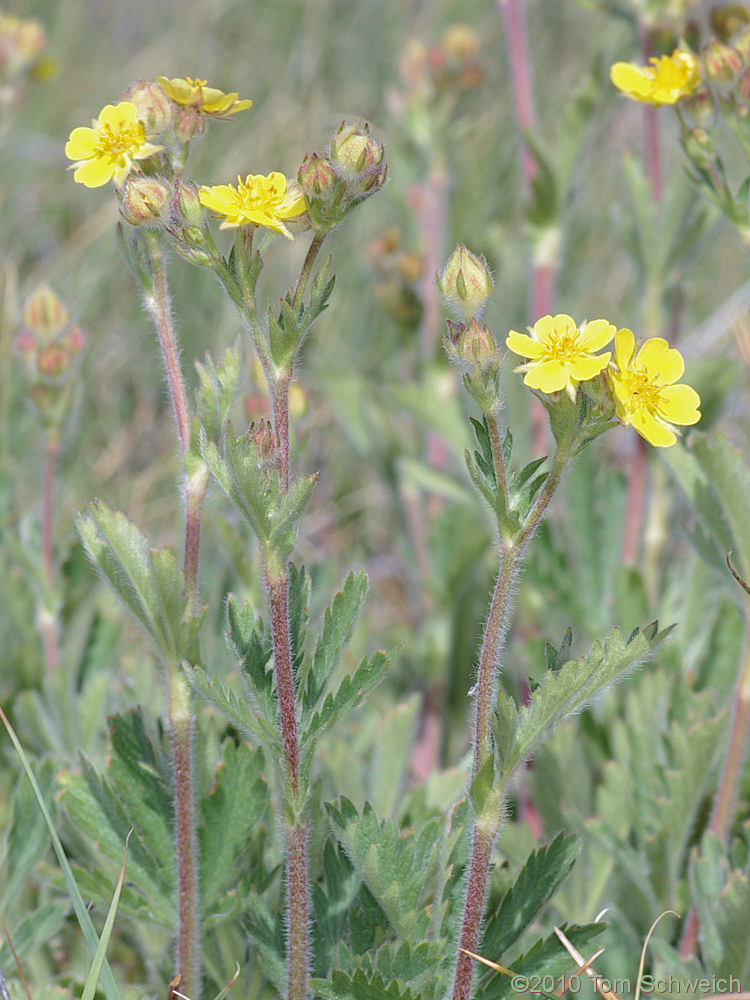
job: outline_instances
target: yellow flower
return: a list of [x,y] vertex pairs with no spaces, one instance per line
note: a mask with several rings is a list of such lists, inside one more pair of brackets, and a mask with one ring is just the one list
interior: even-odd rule
[[538,320],[529,330],[530,336],[512,330],[506,340],[506,346],[513,352],[531,360],[527,363],[516,368],[515,372],[525,372],[524,383],[530,387],[547,394],[565,389],[571,398],[575,399],[578,383],[595,378],[609,363],[611,352],[600,355],[594,353],[610,342],[615,334],[615,326],[602,318],[578,327],[568,314],[559,314],[553,317],[548,315]]
[[170,79],[159,75],[157,81],[166,94],[176,103],[207,115],[222,117],[233,114],[251,107],[253,103],[250,99],[238,100],[238,93],[225,94],[222,90],[205,86],[207,81],[188,77]]
[[631,330],[623,329],[618,332],[615,339],[615,363],[609,372],[618,417],[625,424],[629,424],[652,445],[658,447],[670,447],[677,439],[672,424],[691,425],[697,423],[701,415],[699,410],[700,398],[697,392],[688,385],[675,385],[684,372],[684,361],[679,351],[669,348],[667,341],[662,338],[649,338],[635,355],[635,339]]
[[676,48],[671,56],[651,57],[649,66],[639,66],[633,63],[617,62],[610,68],[610,77],[614,85],[632,99],[654,105],[672,104],[694,92],[698,86],[701,78],[698,60],[691,54]]
[[109,105],[105,106],[97,119],[92,119],[92,127],[78,127],[73,130],[65,147],[65,155],[74,162],[74,180],[90,188],[100,187],[112,179],[119,188],[133,168],[134,161],[146,159],[163,148],[146,142],[144,126],[137,118],[137,108],[129,102],[121,102],[117,106]]
[[307,209],[304,197],[296,184],[288,185],[286,176],[279,172],[273,172],[268,175],[247,175],[243,182],[239,174],[237,188],[230,184],[200,188],[199,198],[202,205],[226,217],[221,224],[221,229],[242,227],[249,224],[266,227],[291,239],[292,235],[283,224],[284,220],[300,215]]

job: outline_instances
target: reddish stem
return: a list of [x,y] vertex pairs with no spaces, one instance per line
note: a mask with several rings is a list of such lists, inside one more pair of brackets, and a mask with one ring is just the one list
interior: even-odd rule
[[524,137],[535,126],[534,100],[530,69],[531,63],[529,57],[522,0],[497,0],[505,22],[511,83],[514,101],[514,107],[517,124],[522,136],[521,154],[522,172],[527,187],[536,174],[537,166]]
[[38,625],[41,635],[46,668],[49,673],[55,670],[60,666],[59,640],[59,623],[53,609],[54,601],[55,568],[54,559],[54,502],[58,460],[60,451],[60,440],[58,431],[52,431],[47,438],[44,456],[42,502],[42,532],[41,549],[45,597],[38,614]]
[[285,568],[283,574],[276,576],[266,576],[270,607],[275,669],[286,773],[292,795],[296,797],[299,793],[299,744],[296,717],[291,642],[289,626],[288,597],[288,575]]

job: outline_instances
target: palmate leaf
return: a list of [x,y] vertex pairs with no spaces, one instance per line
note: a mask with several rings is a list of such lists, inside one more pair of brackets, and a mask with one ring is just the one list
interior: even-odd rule
[[163,658],[170,663],[177,663],[188,651],[196,639],[203,620],[203,614],[195,618],[190,616],[187,601],[184,596],[184,578],[174,555],[167,549],[152,550],[145,535],[119,511],[114,511],[100,501],[92,501],[87,514],[77,516],[78,530],[87,552],[98,570],[114,592],[132,613]]
[[503,692],[499,691],[493,723],[493,732],[500,770],[505,781],[532,754],[537,745],[565,720],[580,711],[604,688],[622,677],[652,652],[670,632],[671,628],[658,632],[657,622],[637,631],[626,641],[621,631],[616,627],[603,642],[595,642],[588,656],[568,662],[555,671],[547,671],[532,694],[530,703],[519,711],[512,700]]
[[551,843],[533,852],[527,859],[513,886],[506,892],[497,910],[488,920],[484,930],[479,953],[501,962],[503,954],[519,937],[554,893],[573,867],[580,846],[575,837],[566,835],[560,832]]

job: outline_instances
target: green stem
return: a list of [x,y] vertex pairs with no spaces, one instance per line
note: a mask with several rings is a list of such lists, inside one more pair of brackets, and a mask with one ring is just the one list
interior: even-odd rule
[[55,608],[54,519],[54,503],[56,476],[60,449],[60,430],[56,428],[49,432],[45,446],[42,497],[42,565],[44,598],[38,614],[38,624],[41,635],[45,661],[47,671],[52,672],[60,666],[59,637],[59,623]]
[[325,235],[317,234],[313,236],[304,261],[293,290],[291,305],[296,308],[299,304],[310,277],[314,263],[321,248]]
[[[527,547],[546,510],[559,483],[570,456],[571,448],[561,446],[555,455],[552,466],[544,485],[517,538],[501,542],[501,560],[482,641],[476,689],[473,771],[475,776],[492,754],[491,726],[492,710],[495,699],[500,655],[508,628],[515,582]],[[502,813],[499,808],[495,816],[474,816],[472,852],[452,994],[453,1000],[470,1000],[473,960],[461,950],[476,952],[478,943],[490,866],[491,852],[502,822]],[[504,465],[498,465],[503,453],[493,446],[496,480],[503,483],[505,476]]]

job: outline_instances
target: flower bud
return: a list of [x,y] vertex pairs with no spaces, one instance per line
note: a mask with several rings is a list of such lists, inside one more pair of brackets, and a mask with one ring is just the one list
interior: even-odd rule
[[278,442],[269,422],[262,417],[257,424],[251,424],[248,430],[248,436],[256,448],[256,460],[259,465],[272,465],[276,460]]
[[459,244],[449,259],[442,275],[437,277],[437,283],[440,291],[448,303],[461,313],[468,324],[473,317],[480,315],[492,291],[493,281],[490,270],[484,257],[478,257],[468,251],[464,245]]
[[698,128],[683,130],[682,141],[683,147],[690,160],[700,169],[706,169],[712,166],[715,160],[715,150],[713,136],[704,129]]
[[65,304],[47,284],[38,286],[27,301],[22,314],[22,322],[27,331],[41,340],[48,341],[52,339],[67,327],[70,321],[70,313],[68,308]]
[[360,119],[357,123],[348,126],[343,122],[331,141],[328,159],[341,179],[346,183],[348,193],[354,197],[372,194],[380,188],[385,181],[387,174],[387,167],[384,161],[384,146],[370,137],[368,124]]
[[178,107],[174,113],[173,124],[174,134],[178,143],[188,143],[204,134],[206,130],[206,122],[205,117],[191,107]]
[[169,183],[160,177],[144,177],[134,176],[127,180],[123,191],[120,212],[124,219],[135,226],[158,226],[162,224],[170,207],[172,192]]
[[741,3],[727,3],[715,7],[710,11],[709,18],[711,27],[721,41],[728,41],[748,23],[748,12]]
[[706,76],[712,83],[730,83],[736,79],[743,69],[742,57],[736,50],[713,39],[704,55],[704,67]]
[[185,226],[198,228],[202,225],[205,214],[205,210],[199,199],[199,186],[191,181],[186,182],[178,177],[175,181],[172,199],[172,209],[174,214],[183,222]]
[[492,365],[497,359],[497,347],[490,331],[486,326],[480,326],[475,318],[463,331],[458,342],[458,355],[460,359],[467,363],[475,364],[484,369]]
[[121,100],[130,102],[136,107],[138,119],[143,123],[146,139],[153,139],[163,134],[172,122],[173,108],[169,99],[160,86],[156,83],[144,80],[139,80],[130,85],[123,94]]
[[341,185],[332,164],[320,157],[316,153],[305,155],[297,175],[299,185],[308,200],[333,195]]

